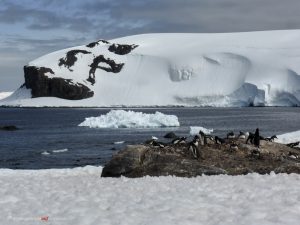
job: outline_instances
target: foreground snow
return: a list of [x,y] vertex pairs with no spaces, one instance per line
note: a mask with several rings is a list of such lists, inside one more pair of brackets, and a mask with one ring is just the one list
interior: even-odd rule
[[177,116],[173,115],[166,115],[157,111],[153,114],[148,114],[140,112],[129,111],[121,110],[112,110],[105,115],[102,115],[98,117],[92,117],[86,118],[84,122],[80,123],[79,126],[86,126],[92,128],[141,128],[162,127],[175,127],[180,126]]
[[13,92],[0,92],[0,100],[4,99],[11,95]]
[[[113,40],[108,43],[100,42],[96,47],[79,46],[55,52],[39,58],[29,63],[30,66],[47,67],[52,69],[54,74],[46,74],[50,77],[59,77],[83,84],[95,92],[93,98],[77,101],[72,101],[54,98],[37,98],[31,99],[26,88],[21,88],[8,99],[0,103],[0,105],[43,106],[171,106],[179,105],[188,106],[241,106],[256,105],[279,106],[291,106],[300,105],[300,69],[299,58],[300,50],[299,46],[300,30],[285,30],[281,31],[246,32],[242,33],[196,34],[146,34],[126,37]],[[87,80],[93,56],[102,55],[106,58],[112,59],[117,63],[124,63],[124,68],[118,73],[113,74],[102,69],[97,69],[95,75],[95,84],[93,85]],[[71,69],[59,65],[59,60],[66,57],[66,53],[71,50],[91,51],[91,54],[77,54],[78,59]],[[132,52],[126,55],[118,55],[107,50],[112,43],[139,45]]]
[[180,224],[224,224],[238,225],[251,224],[273,224],[298,225],[300,220],[300,176],[295,174],[289,175],[282,174],[260,175],[254,174],[243,176],[206,176],[194,178],[160,177],[147,177],[136,179],[121,178],[117,179],[109,178],[100,178],[101,167],[88,166],[83,168],[67,169],[58,169],[31,171],[0,169],[0,176],[0,223],[13,225],[22,224],[42,224],[41,218],[48,219],[49,224],[79,225],[102,224],[136,224],[162,224],[167,225]]

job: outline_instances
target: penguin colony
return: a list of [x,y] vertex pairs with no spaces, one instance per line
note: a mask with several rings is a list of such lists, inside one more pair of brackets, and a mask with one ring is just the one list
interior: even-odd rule
[[[193,137],[192,141],[187,141],[187,137],[179,137],[173,132],[168,133],[163,137],[168,138],[173,140],[169,143],[160,142],[155,138],[152,137],[152,139],[145,142],[145,144],[160,148],[164,148],[167,146],[179,146],[184,148],[188,150],[189,154],[195,159],[204,159],[201,149],[206,145],[212,144],[216,144],[220,146],[223,145],[228,146],[228,151],[233,152],[238,150],[239,148],[237,141],[245,140],[245,143],[248,144],[254,145],[255,148],[251,151],[251,157],[258,159],[261,157],[260,150],[260,141],[262,140],[270,142],[274,142],[274,139],[277,139],[277,136],[275,135],[265,138],[259,134],[259,128],[257,128],[254,133],[250,132],[242,132],[241,130],[237,136],[233,131],[228,132],[225,138],[223,138],[206,134],[203,131],[199,131],[199,134]],[[288,147],[295,148],[299,145],[299,141],[294,143],[287,144]],[[297,154],[291,152],[289,155],[290,158],[296,159],[300,158]]]

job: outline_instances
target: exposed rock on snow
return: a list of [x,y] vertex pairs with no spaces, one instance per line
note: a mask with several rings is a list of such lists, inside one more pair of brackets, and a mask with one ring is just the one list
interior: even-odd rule
[[90,65],[91,69],[89,71],[89,79],[88,77],[87,81],[91,82],[92,86],[95,82],[95,77],[96,69],[101,69],[107,72],[118,73],[120,72],[124,65],[124,63],[116,63],[115,61],[108,58],[107,60],[103,55],[100,55],[96,57],[93,60],[92,64]]
[[134,49],[137,47],[138,47],[138,45],[134,45],[133,43],[133,45],[119,44],[112,44],[108,49],[109,51],[119,55],[124,55],[128,54]]
[[99,41],[88,43],[90,44],[86,45],[86,47],[93,48],[98,45],[99,45],[99,43],[109,44],[109,42],[105,40],[97,40]]
[[121,110],[112,110],[105,115],[102,115],[98,117],[92,117],[86,118],[84,122],[78,125],[81,126],[86,126],[92,128],[138,128],[161,127],[175,127],[180,125],[179,121],[177,116],[173,115],[166,115],[162,113],[158,112],[152,114],[148,114],[140,112],[129,111]]
[[80,53],[81,54],[90,54],[92,53],[84,50],[71,50],[66,53],[66,57],[64,58],[59,59],[59,64],[57,65],[62,66],[64,66],[70,70],[70,71],[74,71],[69,68],[72,67],[75,63],[77,60],[77,59],[76,55]]
[[53,77],[54,73],[51,68],[40,67],[40,68],[33,66],[24,66],[25,80],[25,84],[26,88],[31,89],[31,93],[33,98],[42,97],[55,97],[67,99],[72,100],[77,100],[91,97],[95,94],[88,87],[82,84],[78,83],[73,83],[71,79],[67,79],[55,77]]
[[275,173],[300,173],[300,159],[293,159],[288,156],[290,152],[299,155],[299,151],[288,147],[282,144],[271,142],[261,141],[261,145],[259,150],[250,144],[245,144],[245,140],[236,139],[235,142],[237,145],[238,149],[233,151],[230,147],[232,140],[227,140],[227,144],[208,144],[200,147],[201,154],[203,158],[195,159],[189,151],[187,145],[168,145],[163,148],[155,147],[151,145],[147,145],[129,146],[112,157],[111,161],[106,164],[102,172],[102,177],[117,177],[121,176],[134,177],[140,177],[148,175],[153,176],[165,176],[170,175],[186,177],[192,177],[200,175],[214,175],[221,174],[238,175],[256,172],[256,173],[265,174],[275,171]]
[[[300,106],[300,78],[299,49],[300,30],[286,30],[284,31],[273,31],[234,33],[202,34],[147,34],[125,37],[108,41],[101,40],[85,45],[50,53],[29,63],[28,67],[47,68],[52,70],[54,74],[47,74],[52,78],[68,80],[75,84],[85,85],[94,95],[81,96],[82,101],[68,101],[62,99],[71,99],[67,94],[54,95],[60,99],[46,101],[28,98],[25,88],[18,90],[18,94],[0,103],[6,105],[39,106],[134,106],[233,106]],[[66,93],[71,90],[61,90]],[[110,72],[115,73],[113,77]],[[43,79],[36,82],[43,82]],[[37,79],[36,75],[32,79]]]

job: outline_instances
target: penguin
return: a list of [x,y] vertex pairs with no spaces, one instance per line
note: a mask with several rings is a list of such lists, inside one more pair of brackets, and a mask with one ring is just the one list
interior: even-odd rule
[[251,152],[251,157],[258,159],[261,158],[261,154],[259,150],[260,149],[253,149]]
[[188,148],[189,152],[191,152],[193,157],[196,159],[200,158],[204,159],[203,158],[201,155],[201,153],[199,149],[199,145],[200,137],[197,135],[196,135],[193,140],[193,141],[189,143],[189,147]]
[[218,144],[224,144],[225,142],[225,140],[224,139],[217,136],[215,136],[215,143]]
[[240,133],[238,137],[240,139],[246,139],[246,134],[244,132],[240,131]]
[[274,142],[274,139],[278,139],[276,135],[274,135],[269,138],[268,138],[263,139],[270,142]]
[[246,144],[248,144],[249,139],[250,141],[250,143],[253,144],[254,136],[254,134],[250,132],[249,131],[248,139],[247,137]]
[[235,137],[235,135],[233,131],[232,131],[228,133],[227,134],[227,139],[234,139]]
[[205,141],[205,133],[204,132],[200,130],[199,132],[200,140],[200,145],[205,145],[206,144]]
[[176,145],[177,144],[185,144],[186,142],[186,137],[180,137],[173,139],[171,143]]
[[166,145],[160,142],[156,141],[158,139],[153,139],[145,141],[145,144],[151,145],[155,147],[157,147],[164,148],[165,146]]
[[230,151],[237,151],[238,149],[238,145],[237,144],[233,142],[233,143],[230,144]]
[[298,141],[299,142],[295,142],[287,144],[285,145],[292,148],[293,148],[299,145],[300,142]]
[[254,146],[258,147],[259,149],[260,145],[260,140],[261,140],[259,132],[259,128],[257,128],[254,135],[253,142]]
[[214,137],[210,135],[206,135],[204,136],[205,140],[204,142],[207,144],[213,144],[214,142]]
[[297,154],[290,151],[289,150],[288,157],[294,159],[298,159],[299,158],[299,154],[298,156]]

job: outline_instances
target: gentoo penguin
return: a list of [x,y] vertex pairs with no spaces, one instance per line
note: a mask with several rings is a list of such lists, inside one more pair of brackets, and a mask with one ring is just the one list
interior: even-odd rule
[[274,135],[269,138],[265,138],[265,140],[270,142],[274,142],[274,139],[278,139],[276,135]]
[[192,154],[195,159],[197,159],[201,157],[202,159],[203,157],[202,158],[201,153],[199,148],[200,144],[199,146],[200,137],[197,135],[196,135],[193,140],[193,141],[189,143],[189,145],[188,149]]
[[250,141],[250,143],[253,144],[254,136],[254,134],[250,132],[249,131],[248,139],[247,137],[246,144],[248,144],[249,139]]
[[288,157],[294,159],[298,159],[299,158],[299,154],[298,156],[297,154],[290,151],[289,150]]
[[171,143],[174,144],[185,144],[186,142],[186,137],[179,137],[174,139],[173,139]]
[[230,144],[230,150],[233,151],[237,151],[238,149],[238,145],[237,144],[233,142],[233,143]]
[[260,153],[259,149],[253,149],[251,152],[251,157],[258,159],[261,157],[261,153]]
[[234,139],[235,137],[235,135],[233,131],[232,131],[228,133],[227,134],[227,139]]
[[153,139],[145,141],[145,144],[151,145],[155,147],[157,147],[164,148],[165,146],[165,144],[161,142],[155,141],[158,139]]
[[244,132],[240,131],[240,133],[238,137],[240,139],[246,139],[246,134]]
[[254,135],[253,142],[254,146],[258,147],[259,149],[260,145],[260,141],[259,128],[257,128]]
[[218,144],[224,144],[225,142],[225,140],[224,139],[217,136],[215,136],[215,143]]
[[298,141],[299,142],[295,142],[286,144],[286,146],[293,148],[299,145],[300,142]]
[[205,138],[205,133],[204,132],[200,130],[199,132],[200,140],[200,145],[205,145],[206,144],[205,141],[206,143]]

